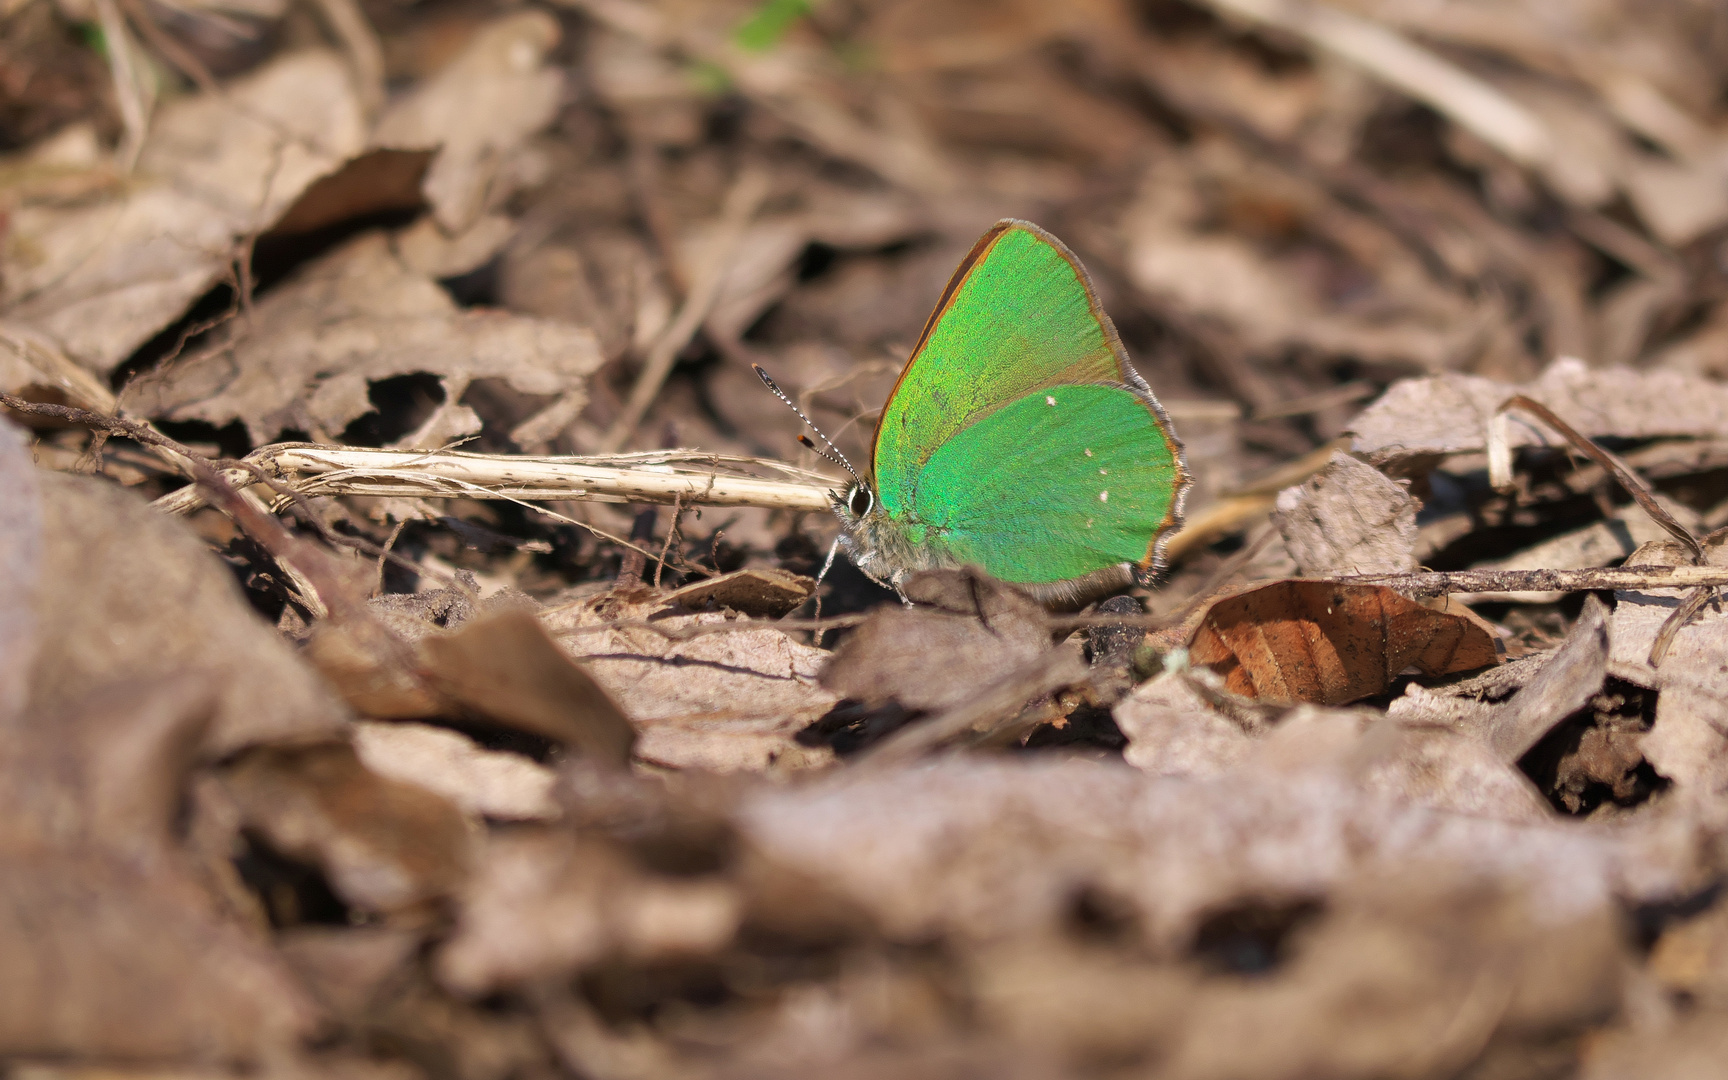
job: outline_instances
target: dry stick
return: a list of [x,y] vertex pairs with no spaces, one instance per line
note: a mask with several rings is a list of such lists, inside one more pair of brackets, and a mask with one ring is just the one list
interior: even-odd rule
[[384,572],[388,556],[408,521],[404,520],[396,524],[379,555],[376,568],[376,593],[383,594],[385,587]]
[[[1702,545],[1696,537],[1657,502],[1645,483],[1625,463],[1573,428],[1543,404],[1521,394],[1507,399],[1496,411],[1494,423],[1490,430],[1490,458],[1509,470],[1510,447],[1500,418],[1515,408],[1532,414],[1564,436],[1570,444],[1610,473],[1652,519],[1689,549],[1695,565],[1707,562]],[[1677,632],[1699,612],[1714,593],[1714,587],[1699,587],[1665,619],[1654,640],[1648,658],[1649,665],[1655,668],[1666,655]]]
[[1694,590],[1665,620],[1652,644],[1648,659],[1651,668],[1658,667],[1667,654],[1679,629],[1699,613],[1715,594],[1715,589],[1708,587],[1701,587]]
[[670,373],[677,356],[699,328],[714,306],[734,255],[752,217],[768,193],[767,175],[754,166],[746,166],[726,195],[719,222],[719,232],[703,266],[699,267],[688,294],[676,317],[650,347],[637,380],[619,417],[600,443],[603,452],[614,452],[627,443]]
[[1564,592],[1675,589],[1728,586],[1728,567],[1635,565],[1629,566],[1566,570],[1552,569],[1496,571],[1488,570],[1351,575],[1328,579],[1345,584],[1381,584],[1413,597],[1482,592]]
[[[1707,586],[1728,586],[1728,567],[1625,566],[1576,570],[1539,570],[1428,572],[1355,575],[1324,579],[1338,584],[1383,586],[1415,598],[1459,593],[1565,591],[1572,592],[1671,589]],[[645,629],[675,641],[721,633],[748,632],[763,629],[791,631],[821,631],[858,626],[870,616],[865,613],[821,619],[737,619],[724,622],[677,627],[653,620],[603,623],[554,631],[556,636],[577,636],[619,629]],[[1095,627],[1161,629],[1177,624],[1209,597],[1202,596],[1179,611],[1164,615],[1099,613],[1049,618],[1048,627],[1054,632],[1068,632]]]
[[[514,501],[542,499],[599,499],[607,501],[694,505],[745,506],[799,510],[827,510],[830,505],[829,492],[839,481],[771,460],[682,451],[587,457],[542,457],[474,454],[457,451],[408,451],[277,443],[253,452],[245,460],[275,477],[298,474],[289,487],[306,494],[508,499]],[[172,492],[154,504],[168,513],[187,514],[203,505],[201,494]],[[791,479],[781,480],[719,473],[720,466],[749,466],[777,471]],[[246,481],[245,473],[232,469],[226,474],[232,484]]]

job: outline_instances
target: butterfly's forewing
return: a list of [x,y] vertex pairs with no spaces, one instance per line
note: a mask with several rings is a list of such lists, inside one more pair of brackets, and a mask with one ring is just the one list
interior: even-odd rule
[[1065,383],[1125,382],[1126,358],[1077,261],[1059,241],[1029,222],[1002,221],[981,239],[953,276],[878,421],[873,457],[877,493],[889,514],[909,508],[916,479],[933,452],[958,432],[1036,388]]
[[1011,582],[1040,583],[1072,579],[1123,562],[1153,563],[1160,536],[1176,524],[1186,479],[1178,444],[1162,411],[1133,370],[1078,261],[1060,242],[1028,222],[1004,221],[982,239],[956,273],[879,420],[873,461],[881,505],[891,518],[909,522],[919,535],[932,528],[952,554]]

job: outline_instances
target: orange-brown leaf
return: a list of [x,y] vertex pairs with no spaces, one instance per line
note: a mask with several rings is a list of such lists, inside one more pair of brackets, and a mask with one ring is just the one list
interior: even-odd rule
[[1383,692],[1397,675],[1411,666],[1430,676],[1465,671],[1497,663],[1495,641],[1479,623],[1465,615],[1435,611],[1385,587],[1292,579],[1277,582],[1218,601],[1209,608],[1189,643],[1191,663],[1218,671],[1231,692],[1271,702],[1310,702],[1335,706]]

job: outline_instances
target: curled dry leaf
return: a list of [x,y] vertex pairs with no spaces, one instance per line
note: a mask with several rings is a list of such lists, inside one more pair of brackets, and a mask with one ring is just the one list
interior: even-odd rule
[[1393,573],[1416,570],[1415,554],[1417,501],[1409,494],[1408,483],[1393,481],[1378,470],[1342,452],[1335,452],[1325,468],[1307,482],[1280,492],[1272,516],[1301,575],[1319,577],[1334,574]]
[[12,214],[0,272],[5,288],[0,314],[42,332],[79,363],[106,374],[222,278],[240,253],[235,238],[265,231],[316,178],[334,171],[363,147],[365,137],[361,107],[340,57],[317,50],[290,54],[226,87],[221,95],[194,94],[165,105],[154,118],[138,161],[137,178],[118,194],[84,204],[24,206]]
[[629,762],[635,735],[627,718],[604,688],[553,641],[538,618],[524,610],[513,610],[470,621],[451,635],[428,635],[419,644],[430,682],[450,698],[510,728],[550,739],[601,762],[622,766]]
[[748,616],[774,618],[786,615],[803,604],[815,590],[815,580],[775,568],[748,568],[698,581],[675,590],[667,595],[666,602],[693,611],[728,609]]
[[465,877],[473,861],[474,837],[458,806],[424,787],[380,776],[366,768],[350,745],[334,743],[297,749],[260,749],[249,753],[224,772],[224,785],[239,809],[244,824],[278,855],[321,868],[337,896],[359,909],[376,912],[398,911],[451,893]]
[[1610,644],[1607,611],[1594,595],[1589,597],[1562,646],[1544,657],[1539,672],[1508,701],[1494,710],[1485,732],[1489,744],[1504,762],[1518,761],[1563,719],[1580,712],[1601,689],[1607,673]]
[[460,400],[474,378],[500,378],[519,393],[549,397],[576,391],[602,360],[593,335],[579,327],[492,311],[463,309],[431,278],[406,266],[388,235],[370,231],[301,269],[293,278],[259,300],[245,325],[225,324],[210,346],[137,384],[134,400],[139,411],[174,420],[202,420],[221,426],[240,419],[255,443],[268,442],[286,427],[334,438],[350,423],[376,408],[369,395],[371,385],[393,377],[419,373],[437,377],[443,403],[395,445],[428,450],[480,429],[479,417]]
[[796,743],[795,735],[834,706],[837,696],[816,683],[816,675],[830,654],[800,643],[770,625],[675,639],[646,628],[623,626],[595,631],[592,627],[651,618],[671,632],[732,622],[732,617],[719,613],[688,616],[666,614],[658,597],[634,601],[610,594],[548,610],[542,617],[553,636],[623,708],[636,732],[635,757],[642,762],[677,768],[700,768],[731,772],[819,765],[831,760],[830,753]]
[[[1728,428],[1728,388],[1718,382],[1669,371],[1637,371],[1621,368],[1593,370],[1574,358],[1561,358],[1550,365],[1536,381],[1518,387],[1475,376],[1452,374],[1399,381],[1351,422],[1354,451],[1376,461],[1484,451],[1490,418],[1507,398],[1522,393],[1548,406],[1589,437],[1648,438],[1667,436],[1717,437]],[[1557,445],[1558,437],[1534,421],[1517,415],[1510,418],[1509,441],[1511,446]]]
[[1384,691],[1405,668],[1413,667],[1429,676],[1469,671],[1498,662],[1495,638],[1470,615],[1431,610],[1385,587],[1340,584],[1321,581],[1288,580],[1254,588],[1209,605],[1189,643],[1191,663],[1218,671],[1230,692],[1271,702],[1349,703]]

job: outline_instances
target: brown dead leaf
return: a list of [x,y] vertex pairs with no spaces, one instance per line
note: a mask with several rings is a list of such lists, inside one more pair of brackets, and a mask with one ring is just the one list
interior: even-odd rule
[[455,933],[435,961],[440,981],[458,994],[475,995],[575,972],[613,955],[649,962],[714,953],[732,939],[743,913],[737,892],[725,882],[651,877],[634,868],[617,848],[563,832],[537,831],[493,837],[476,875],[461,897],[461,911]]
[[12,214],[0,274],[5,290],[0,313],[42,332],[78,362],[104,375],[220,280],[240,253],[235,238],[265,231],[316,178],[334,171],[363,147],[365,135],[360,105],[341,59],[332,52],[316,50],[290,54],[226,87],[222,95],[194,94],[165,105],[152,122],[138,164],[138,179],[120,194],[79,206],[24,206]]
[[1614,912],[1606,906],[1555,920],[1530,893],[1506,883],[1485,882],[1441,865],[1383,878],[1364,874],[1327,897],[1328,911],[1311,927],[1293,932],[1292,957],[1275,978],[1255,985],[1217,979],[1197,989],[1180,1043],[1166,1064],[1169,1075],[1187,1078],[1260,1077],[1271,1079],[1307,1077],[1444,1076],[1477,1059],[1490,1039],[1537,1048],[1554,1032],[1598,1022],[1617,1009],[1627,956]]
[[1255,718],[1229,716],[1214,708],[1181,673],[1170,672],[1141,684],[1112,709],[1113,717],[1130,744],[1123,750],[1126,762],[1152,775],[1217,775],[1246,760],[1265,724]]
[[821,674],[822,685],[839,696],[875,706],[895,701],[907,709],[936,712],[958,706],[1042,656],[1050,646],[1041,606],[1013,589],[969,570],[925,572],[911,577],[904,588],[917,607],[881,607],[844,642]]
[[1612,1029],[1591,1040],[1585,1050],[1578,1080],[1617,1080],[1622,1077],[1636,1076],[1659,1080],[1705,1080],[1719,1074],[1724,1057],[1728,1055],[1728,1029],[1719,1010],[1675,1018],[1650,1030],[1628,1027]]
[[[1352,421],[1353,450],[1378,462],[1428,455],[1481,451],[1486,448],[1489,419],[1506,399],[1520,392],[1548,406],[1584,435],[1592,437],[1649,438],[1664,436],[1718,437],[1728,426],[1728,388],[1717,382],[1670,371],[1636,371],[1622,368],[1592,369],[1576,359],[1562,358],[1549,365],[1537,381],[1523,386],[1509,385],[1474,376],[1453,374],[1398,382]],[[1510,420],[1509,441],[1511,446],[1556,445],[1556,436],[1534,422],[1515,415]]]
[[346,902],[367,911],[391,913],[451,893],[466,876],[473,861],[474,836],[457,806],[424,787],[379,776],[366,768],[348,744],[329,744],[292,750],[274,749],[252,751],[224,772],[224,784],[240,810],[244,824],[281,856],[321,868],[334,892]]
[[451,635],[429,635],[420,641],[421,658],[431,683],[453,700],[507,727],[548,738],[600,761],[622,766],[628,763],[635,735],[627,718],[587,670],[559,648],[536,615],[518,609],[471,621]]
[[1610,644],[1607,612],[1599,600],[1590,596],[1563,644],[1544,659],[1538,673],[1504,704],[1496,708],[1484,731],[1491,746],[1504,762],[1518,761],[1562,720],[1582,710],[1601,689],[1607,672]]
[[212,346],[136,384],[135,407],[142,413],[177,420],[204,420],[219,426],[240,419],[255,444],[270,441],[286,427],[333,440],[351,422],[376,408],[368,394],[372,383],[416,372],[436,376],[444,398],[418,426],[392,445],[430,449],[480,429],[480,417],[460,401],[474,379],[499,378],[519,393],[537,395],[579,394],[583,381],[603,360],[592,333],[574,326],[485,310],[462,310],[432,278],[407,266],[392,237],[371,231],[301,269],[293,278],[259,300],[248,323],[225,325]]
[[1384,587],[1291,580],[1258,587],[1211,604],[1189,644],[1191,662],[1218,671],[1230,692],[1272,702],[1347,703],[1382,692],[1408,666],[1431,676],[1467,671],[1498,662],[1495,639],[1477,622],[1463,615],[1432,611]]
[[287,1053],[314,1031],[319,1014],[289,974],[259,941],[214,918],[206,898],[183,883],[154,878],[126,862],[77,855],[5,857],[6,872],[0,875],[0,966],[0,1052],[9,1058],[74,1056],[165,1062],[260,1063]]
[[[0,581],[23,582],[35,580],[41,572],[43,515],[37,471],[31,460],[24,430],[7,420],[0,420],[0,491],[5,497],[0,499]],[[22,588],[0,589],[0,724],[8,724],[24,706],[28,685],[28,672],[36,651],[36,617],[32,597]]]
[[[1659,668],[1648,666],[1650,650],[1661,628],[1687,594],[1676,590],[1628,590],[1617,593],[1614,612],[1609,624],[1611,647],[1610,661],[1628,682],[1657,692],[1654,724],[1641,741],[1641,750],[1658,774],[1673,781],[1684,799],[1707,798],[1728,790],[1728,736],[1722,722],[1728,700],[1728,615],[1709,605],[1674,633],[1671,645]],[[1628,565],[1684,565],[1690,560],[1672,541],[1646,544],[1628,558]],[[1719,546],[1706,549],[1713,563],[1721,558]]]
[[392,104],[379,121],[372,140],[376,146],[410,150],[439,149],[422,185],[438,223],[448,235],[461,234],[475,224],[484,210],[501,202],[510,192],[498,189],[512,159],[527,139],[554,119],[563,89],[562,72],[543,63],[547,53],[561,38],[557,20],[543,11],[526,11],[502,17],[479,30],[461,53],[435,75]]
[[1281,491],[1272,516],[1301,575],[1316,577],[1338,574],[1397,573],[1417,569],[1413,551],[1418,503],[1408,493],[1408,482],[1393,481],[1378,470],[1342,452],[1335,452],[1325,468],[1304,484]]
[[744,837],[770,859],[859,904],[891,938],[916,940],[938,935],[964,942],[1003,941],[1064,924],[1080,886],[1125,899],[1135,925],[1155,947],[1180,947],[1206,916],[1244,896],[1317,896],[1353,877],[1402,873],[1501,882],[1531,897],[1531,916],[1554,926],[1614,909],[1614,896],[1669,896],[1702,870],[1690,842],[1650,827],[1587,831],[1555,819],[1504,820],[1429,806],[1363,785],[1355,759],[1365,717],[1309,707],[1314,715],[1260,743],[1251,760],[1211,777],[1151,777],[1117,764],[1045,759],[944,758],[903,769],[840,771],[790,789],[756,789],[743,801],[738,819]]
[[352,1017],[365,1016],[394,979],[399,979],[421,943],[421,934],[413,930],[380,926],[336,928],[310,925],[286,928],[278,937],[282,958],[322,1003],[342,1016]]
[[815,590],[814,579],[773,568],[749,568],[695,582],[667,594],[666,601],[692,611],[728,609],[753,617],[776,618],[785,615],[802,605]]
[[[1139,197],[1122,224],[1129,246],[1125,261],[1132,283],[1153,305],[1179,319],[1219,328],[1251,353],[1266,354],[1295,346],[1418,370],[1443,370],[1480,345],[1486,310],[1464,296],[1435,286],[1414,256],[1376,222],[1340,204],[1330,193],[1270,159],[1249,154],[1223,138],[1210,138],[1186,155],[1167,155],[1145,176]],[[1375,265],[1372,293],[1354,296],[1348,304],[1326,293],[1325,282],[1352,274],[1362,262]],[[1252,214],[1261,220],[1229,232],[1215,227],[1218,216]],[[1329,241],[1321,245],[1298,240],[1309,230]],[[1253,402],[1269,409],[1273,398]]]
[[53,709],[110,682],[202,672],[212,679],[216,695],[215,715],[206,739],[208,752],[221,755],[263,742],[328,738],[341,730],[347,712],[325,683],[263,622],[241,596],[228,569],[216,561],[183,522],[154,512],[130,492],[89,478],[42,472],[38,477],[42,523],[41,566],[33,581],[37,652],[27,681],[31,709]]
[[833,760],[828,750],[804,747],[793,737],[832,708],[838,698],[816,682],[828,652],[801,644],[770,625],[675,640],[645,628],[625,627],[597,631],[585,628],[651,617],[670,631],[728,623],[733,617],[718,613],[687,616],[665,614],[658,596],[634,603],[609,594],[546,611],[542,617],[549,631],[623,709],[636,731],[635,757],[641,761],[676,768],[699,768],[730,772],[819,765]]
[[212,711],[213,683],[181,674],[173,678],[114,683],[82,699],[12,722],[0,746],[0,946],[0,1051],[8,1057],[77,1055],[151,1061],[259,1062],[286,1053],[319,1022],[318,1012],[279,962],[246,927],[223,918],[209,894],[198,886],[176,844],[188,770]]
[[423,786],[451,800],[466,813],[493,820],[554,820],[560,811],[551,794],[557,777],[552,770],[519,753],[484,749],[464,735],[451,729],[409,722],[386,723],[365,721],[355,724],[354,745],[362,764],[382,777]]

